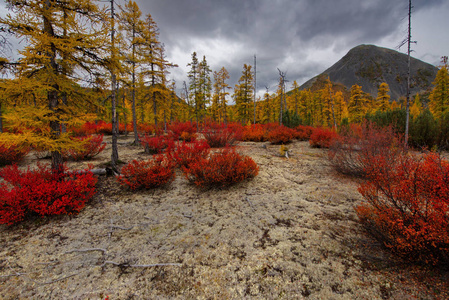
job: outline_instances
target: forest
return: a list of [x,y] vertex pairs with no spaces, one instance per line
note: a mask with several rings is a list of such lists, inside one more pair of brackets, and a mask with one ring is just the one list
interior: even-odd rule
[[[257,98],[253,65],[245,64],[235,87],[229,85],[230,76],[226,66],[212,71],[205,57],[192,52],[187,82],[179,83],[169,79],[170,70],[178,66],[166,59],[164,44],[160,41],[158,26],[150,14],[143,16],[136,2],[130,0],[122,7],[113,2],[20,0],[7,2],[10,14],[0,19],[0,70],[4,76],[0,81],[0,221],[3,234],[14,235],[24,226],[38,230],[30,224],[45,222],[45,226],[51,226],[51,216],[60,215],[70,218],[87,210],[101,210],[97,200],[105,195],[131,197],[174,193],[170,186],[187,189],[189,195],[198,193],[210,201],[216,194],[227,199],[225,193],[246,194],[243,203],[254,213],[256,200],[246,190],[257,190],[261,182],[269,186],[268,174],[283,173],[306,178],[313,172],[297,174],[290,169],[303,166],[321,168],[320,177],[332,177],[332,184],[346,180],[357,183],[357,202],[351,204],[351,218],[339,215],[336,220],[340,226],[347,219],[360,227],[357,236],[369,236],[395,257],[412,265],[424,265],[434,271],[449,266],[449,163],[446,159],[449,146],[449,78],[447,57],[444,58],[431,88],[406,98],[391,99],[387,82],[380,83],[376,96],[365,93],[362,86],[354,85],[349,89],[325,76],[319,76],[310,88],[301,90],[295,79],[289,92],[285,75],[280,70],[277,91]],[[291,228],[298,217],[277,217],[276,203],[267,204],[273,209],[273,225],[248,226],[261,237],[253,246],[261,251],[277,245],[273,228]],[[171,264],[144,264],[106,260],[108,249],[91,247],[72,251],[102,253],[104,259],[95,266],[118,266],[124,275],[134,268],[171,267],[181,266],[187,250]],[[187,282],[185,286],[172,285],[169,291],[158,285],[158,293],[170,297],[179,296],[173,291],[186,289],[193,298],[209,294],[199,283],[224,280],[214,273],[206,280]],[[266,280],[273,272],[284,278],[288,272],[277,270],[272,261],[252,272],[272,294],[275,283]],[[310,285],[304,283],[296,290],[289,285],[283,285],[285,295],[307,297],[313,292],[321,292],[311,278]],[[23,46],[15,55],[15,61],[5,56],[12,36],[21,40]],[[257,293],[248,288],[229,296],[267,296],[261,287]],[[232,252],[236,260],[243,261],[253,247],[246,245],[244,255]],[[274,197],[289,190],[290,185],[273,187]],[[0,276],[2,282],[22,275],[16,271]],[[348,194],[352,183],[345,182],[337,193]],[[344,294],[339,283],[330,288],[334,294]],[[282,171],[275,171],[267,160],[276,161]],[[5,260],[0,257],[0,271],[8,271]],[[447,289],[435,287],[439,295],[447,295]],[[174,281],[176,271],[167,271],[167,277]],[[298,198],[304,193],[303,187],[295,187]],[[322,184],[309,194],[321,193]],[[380,288],[382,295],[394,292]],[[324,197],[316,202],[326,205]],[[117,194],[108,195],[108,187]],[[183,269],[185,279],[190,271]],[[179,174],[187,183],[179,182]],[[280,201],[287,207],[293,203]]]

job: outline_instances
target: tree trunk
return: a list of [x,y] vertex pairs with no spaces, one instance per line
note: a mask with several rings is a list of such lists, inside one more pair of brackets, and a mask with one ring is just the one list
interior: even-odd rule
[[112,145],[111,162],[111,166],[116,172],[119,157],[118,156],[118,149],[117,140],[118,136],[117,127],[116,99],[116,86],[115,63],[115,40],[114,36],[115,32],[114,23],[114,2],[115,1],[111,0],[111,17],[112,21],[111,36],[111,71],[110,69],[111,75],[111,103],[112,125]]
[[[53,89],[48,92],[47,97],[49,109],[55,114],[57,111],[59,102],[58,99],[59,87],[55,82],[51,85]],[[60,148],[51,151],[51,168],[54,173],[58,173],[63,171],[63,160]],[[46,52],[46,56],[48,57],[50,64],[51,69],[56,77],[56,75],[58,72],[58,66],[56,62],[56,49],[55,45],[51,44],[49,48]],[[59,116],[57,116],[55,120],[50,121],[51,139],[56,141],[60,136],[60,125]],[[43,16],[44,33],[48,35],[53,37],[55,34],[51,22],[48,18],[46,13],[44,13]],[[44,10],[50,10],[51,5],[49,0],[46,0],[44,4]]]
[[1,101],[0,103],[0,133],[3,133],[3,118],[2,114]]
[[[137,124],[136,105],[136,95],[135,88],[136,90],[135,81],[135,70],[136,66],[135,57],[135,42],[134,44],[135,35],[136,31],[134,25],[132,35],[133,35],[132,56],[132,107],[132,114],[133,122],[134,142],[136,144],[138,144],[139,140],[137,129]],[[143,119],[142,122],[143,124]]]

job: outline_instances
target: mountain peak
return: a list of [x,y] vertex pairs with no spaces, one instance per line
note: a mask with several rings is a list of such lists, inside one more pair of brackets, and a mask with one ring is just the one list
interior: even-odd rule
[[[391,49],[379,47],[374,45],[367,45],[363,44],[353,48],[340,60],[321,74],[302,85],[300,89],[305,89],[311,86],[318,76],[328,75],[332,82],[343,84],[349,89],[355,84],[361,85],[363,90],[375,97],[379,86],[383,81],[389,84],[391,97],[396,100],[406,95],[407,76],[408,68],[407,55]],[[430,88],[438,70],[435,66],[411,57],[411,95]]]

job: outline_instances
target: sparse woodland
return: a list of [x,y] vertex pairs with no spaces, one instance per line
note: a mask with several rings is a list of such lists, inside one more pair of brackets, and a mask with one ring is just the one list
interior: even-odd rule
[[[177,83],[167,78],[177,62],[167,62],[157,26],[150,14],[144,16],[135,2],[129,1],[123,7],[104,5],[91,1],[48,1],[7,1],[11,14],[0,19],[3,47],[7,47],[9,34],[25,42],[15,61],[0,57],[0,70],[9,76],[0,80],[0,218],[3,249],[0,255],[0,283],[9,287],[0,292],[5,300],[23,297],[13,283],[26,286],[25,297],[53,297],[43,293],[42,286],[75,281],[86,272],[97,279],[96,292],[77,294],[75,298],[151,297],[151,293],[163,297],[186,298],[298,297],[375,298],[415,297],[446,298],[449,288],[438,285],[446,278],[449,265],[449,164],[444,151],[449,149],[449,76],[446,58],[430,88],[411,97],[409,144],[404,146],[406,107],[403,99],[390,99],[388,83],[381,83],[375,97],[364,92],[362,86],[354,85],[349,89],[320,76],[309,89],[300,90],[296,80],[288,93],[281,70],[277,92],[256,99],[253,67],[246,63],[235,87],[228,86],[230,76],[224,65],[220,70],[211,70],[205,57],[192,52],[187,82]],[[44,283],[45,269],[17,258],[20,248],[13,245],[25,230],[27,236],[48,234],[67,250],[64,255],[88,257],[77,273],[69,273],[53,250],[46,251],[55,259],[46,261],[56,277]],[[106,212],[111,215],[106,237],[94,231],[96,245],[73,242],[64,246],[64,235],[77,239],[66,227],[79,225],[76,220],[92,224],[107,220]],[[157,254],[149,263],[140,263],[137,252],[131,251],[132,259],[110,254],[122,243],[118,237],[131,232]],[[103,272],[108,280],[130,275],[137,293],[101,282]],[[384,263],[395,261],[394,274],[411,272],[414,276],[399,282],[391,279]],[[415,287],[413,280],[434,271],[435,286]],[[307,241],[307,230],[318,239],[326,239],[327,245]],[[120,214],[130,227],[112,224]],[[325,229],[334,225],[343,228],[341,233]],[[19,269],[24,264],[40,276]],[[149,278],[139,283],[133,272]],[[141,247],[125,237],[126,246]],[[308,246],[319,258],[307,257]],[[316,264],[319,275],[305,264]],[[22,257],[33,258],[30,247]],[[331,191],[327,183],[336,187],[335,200]],[[33,295],[30,282],[39,286]],[[347,243],[358,244],[353,253]],[[372,252],[384,253],[377,261]],[[329,257],[335,260],[325,267],[324,262]],[[176,86],[182,86],[182,93],[176,94]],[[233,213],[244,219],[240,225]],[[125,213],[127,209],[133,212],[135,219]],[[143,215],[145,207],[155,210]],[[360,286],[370,285],[365,294]],[[154,239],[143,241],[146,233]],[[202,215],[203,209],[215,217]],[[113,274],[105,268],[120,270]],[[320,276],[331,283],[320,282]],[[63,292],[54,297],[69,296]]]

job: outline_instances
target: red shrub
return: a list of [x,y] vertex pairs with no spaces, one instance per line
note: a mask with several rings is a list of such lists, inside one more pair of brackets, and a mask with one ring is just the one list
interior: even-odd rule
[[206,141],[202,140],[200,141],[196,141],[192,143],[185,143],[183,142],[178,145],[175,151],[171,154],[179,167],[188,167],[192,163],[199,160],[207,157],[210,151],[210,147]]
[[191,164],[187,167],[183,167],[183,171],[187,179],[192,182],[201,187],[210,186],[224,186],[233,184],[256,176],[259,169],[257,165],[250,157],[242,156],[233,149],[226,148],[218,152],[211,154],[208,159],[201,159]]
[[324,128],[315,128],[310,138],[309,142],[312,147],[323,148],[329,148],[333,142],[338,136],[338,134],[334,131],[330,129]]
[[67,159],[76,160],[74,161],[86,160],[90,159],[94,157],[103,151],[106,145],[103,141],[103,135],[90,135],[92,136],[79,137],[75,137],[72,139],[76,139],[80,141],[84,141],[85,143],[82,148],[82,150],[68,150],[63,153],[63,156]]
[[71,173],[53,173],[51,169],[45,166],[38,164],[38,168],[35,170],[20,171],[16,165],[6,167],[0,171],[0,175],[7,183],[0,183],[0,223],[10,225],[19,222],[34,213],[41,215],[53,215],[77,213],[83,208],[85,204],[95,193],[95,186],[97,179],[92,173],[87,171],[79,174],[75,172]]
[[172,136],[168,136],[160,135],[151,137],[146,135],[142,137],[139,137],[141,143],[144,148],[145,153],[152,154],[159,154],[163,153],[163,152],[174,148],[174,143],[173,138]]
[[75,136],[85,136],[89,135],[96,134],[98,130],[98,125],[94,122],[86,122],[86,123],[82,125],[83,126],[69,128],[69,131]]
[[244,141],[262,142],[267,141],[267,136],[268,134],[266,129],[264,125],[260,124],[250,124],[252,125],[245,126],[242,133],[242,137],[241,140]]
[[154,125],[150,124],[137,124],[137,129],[139,133],[146,134],[153,134],[155,132],[155,128]]
[[285,126],[282,125],[275,128],[268,133],[268,140],[273,144],[281,144],[289,143],[294,137],[294,130]]
[[195,124],[191,122],[174,122],[168,126],[168,128],[173,134],[174,139],[176,140],[180,139],[186,142],[190,142],[195,140],[196,136],[197,128]]
[[313,132],[314,128],[312,126],[308,126],[300,125],[295,128],[294,129],[294,138],[295,138],[302,141],[308,141]]
[[107,123],[103,121],[99,121],[97,125],[96,132],[96,133],[101,134],[108,135],[112,135],[112,123]]
[[374,161],[367,170],[368,181],[359,186],[359,191],[367,202],[356,208],[357,213],[361,221],[372,234],[396,253],[413,261],[435,264],[442,262],[449,263],[449,163],[434,153],[426,154],[422,159],[403,154],[393,163],[380,155],[373,157]]
[[21,148],[16,145],[5,146],[5,145],[0,144],[0,167],[3,166],[15,163],[17,163],[21,162],[26,155],[27,155],[29,151],[28,148]]
[[225,124],[210,123],[203,129],[203,135],[210,147],[214,148],[227,147],[234,146],[239,138],[239,133],[234,131]]
[[329,150],[328,159],[336,170],[344,174],[356,176],[364,176],[364,172],[374,160],[375,157],[380,155],[392,163],[396,160],[396,158],[403,150],[401,138],[396,135],[392,127],[378,128],[371,124],[365,124],[361,126],[357,124],[357,126],[352,126],[348,129],[343,131],[341,135],[335,139]]
[[130,163],[124,166],[121,170],[121,175],[117,177],[118,182],[123,186],[128,186],[131,190],[142,189],[148,189],[158,187],[166,184],[172,181],[175,177],[174,166],[173,162],[162,155],[155,155],[152,160],[144,161],[140,161],[134,160]]

